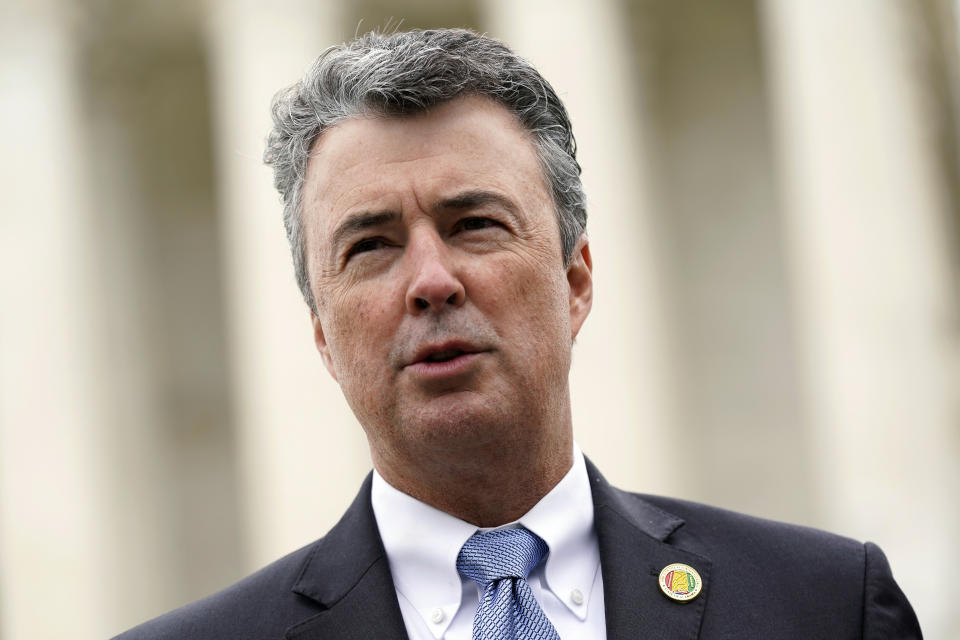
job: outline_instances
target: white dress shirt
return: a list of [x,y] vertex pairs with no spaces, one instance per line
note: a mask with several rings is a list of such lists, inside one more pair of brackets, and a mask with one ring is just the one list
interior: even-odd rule
[[[371,497],[373,509],[386,552],[406,630],[412,640],[471,640],[473,620],[480,597],[479,585],[457,573],[456,561],[460,548],[476,531],[486,531],[426,504],[393,488],[374,470]],[[524,527],[540,536],[549,548],[548,557],[529,575],[528,582],[537,600],[563,640],[605,640],[604,603],[598,544],[594,528],[593,502],[583,454],[575,444],[573,466],[559,483],[518,521],[497,528]]]

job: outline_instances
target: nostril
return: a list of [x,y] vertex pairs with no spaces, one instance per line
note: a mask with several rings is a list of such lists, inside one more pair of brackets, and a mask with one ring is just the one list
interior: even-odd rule
[[446,301],[447,304],[455,304],[456,302],[457,297],[457,293],[454,293],[450,295]]
[[429,308],[429,302],[425,299],[418,296],[415,300],[416,307],[422,310]]

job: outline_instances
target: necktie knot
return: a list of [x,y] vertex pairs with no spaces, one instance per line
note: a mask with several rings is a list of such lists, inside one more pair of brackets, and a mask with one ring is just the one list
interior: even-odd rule
[[474,620],[472,640],[560,640],[559,636],[537,601],[526,579],[547,553],[548,547],[542,539],[528,530],[520,528],[474,534],[461,548],[456,565],[460,574],[475,581],[482,591]]
[[526,579],[547,553],[548,547],[540,537],[526,529],[518,528],[474,534],[462,547],[457,559],[457,569],[460,574],[473,580],[483,587],[493,582],[506,578],[515,578]]

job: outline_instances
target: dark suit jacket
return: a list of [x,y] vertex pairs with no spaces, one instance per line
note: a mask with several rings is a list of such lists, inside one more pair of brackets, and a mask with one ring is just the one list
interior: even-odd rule
[[[610,486],[588,460],[601,558],[608,639],[686,639],[898,639],[922,638],[915,614],[893,578],[883,552],[872,543],[863,544],[816,530],[758,519],[694,503],[624,492]],[[371,506],[369,476],[351,507],[325,537],[281,559],[223,591],[148,622],[117,636],[122,640],[327,640],[331,639],[398,640],[407,637],[390,572]],[[669,600],[658,588],[658,574],[665,565],[678,562],[693,566],[702,577],[703,591],[688,603]]]

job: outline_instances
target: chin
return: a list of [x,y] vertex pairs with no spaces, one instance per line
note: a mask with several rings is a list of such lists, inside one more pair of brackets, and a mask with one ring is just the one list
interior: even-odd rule
[[505,405],[497,405],[453,398],[445,398],[440,402],[435,402],[401,421],[400,430],[409,437],[413,437],[426,444],[442,447],[446,445],[460,449],[482,446],[492,443],[501,443],[516,435],[516,428],[513,426],[525,411],[511,412],[505,410]]

